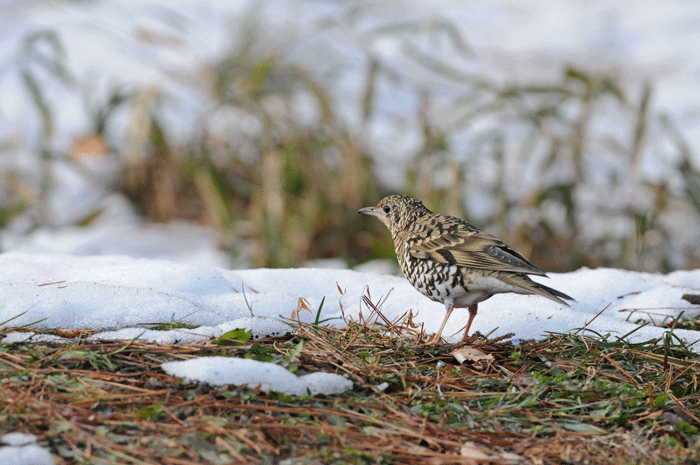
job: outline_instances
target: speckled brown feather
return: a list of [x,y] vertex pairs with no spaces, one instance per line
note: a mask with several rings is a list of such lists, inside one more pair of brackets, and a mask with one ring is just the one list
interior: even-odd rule
[[415,222],[398,235],[409,243],[409,253],[416,258],[433,260],[438,262],[482,270],[532,274],[545,276],[544,272],[530,263],[526,259],[493,236],[479,231],[468,223],[455,217],[440,215],[439,220],[434,213],[427,221]]

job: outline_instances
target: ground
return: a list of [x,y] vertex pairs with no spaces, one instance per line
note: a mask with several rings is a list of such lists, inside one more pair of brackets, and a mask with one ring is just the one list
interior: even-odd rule
[[[161,344],[137,342],[89,343],[81,339],[89,332],[57,331],[75,342],[61,345],[9,344],[0,348],[0,396],[6,400],[0,412],[0,432],[20,431],[37,435],[39,444],[51,451],[58,463],[182,464],[187,463],[507,463],[543,464],[578,463],[700,463],[698,370],[700,358],[674,339],[672,330],[664,343],[621,344],[579,334],[553,335],[543,341],[521,341],[475,335],[467,346],[465,364],[457,363],[453,345],[426,346],[406,317],[401,323],[385,321],[377,313],[372,320],[351,321],[343,330],[303,323],[296,336],[250,342],[241,332],[203,344]],[[299,398],[259,391],[256,387],[216,386],[186,382],[163,373],[161,363],[208,355],[243,357],[275,362],[299,374],[322,371],[346,374],[354,383],[354,390],[344,395]]]

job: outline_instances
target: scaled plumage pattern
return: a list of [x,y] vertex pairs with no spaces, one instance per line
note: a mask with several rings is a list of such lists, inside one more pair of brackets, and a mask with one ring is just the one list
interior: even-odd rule
[[442,302],[446,308],[446,314],[438,333],[427,342],[435,345],[440,342],[443,329],[454,308],[468,308],[470,314],[462,342],[467,340],[470,327],[477,312],[477,304],[498,293],[536,294],[567,306],[566,300],[575,301],[572,297],[531,280],[528,275],[547,276],[544,272],[495,237],[481,231],[467,222],[456,217],[431,212],[418,200],[400,195],[392,195],[383,199],[374,207],[361,208],[358,212],[378,217],[391,232],[398,261],[409,282],[420,292],[434,301]]

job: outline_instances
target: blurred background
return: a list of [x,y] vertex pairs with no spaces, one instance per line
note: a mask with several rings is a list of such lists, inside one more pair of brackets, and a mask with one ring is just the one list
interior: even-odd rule
[[0,1],[0,250],[132,255],[227,267],[333,266],[396,272],[392,239],[379,221],[356,214],[358,208],[376,204],[385,194],[401,193],[420,198],[432,210],[457,215],[498,236],[548,272],[603,266],[659,272],[700,267],[700,6],[688,1],[543,1],[532,5],[506,0],[452,1],[407,1],[279,0],[146,3],[125,0],[37,1]]

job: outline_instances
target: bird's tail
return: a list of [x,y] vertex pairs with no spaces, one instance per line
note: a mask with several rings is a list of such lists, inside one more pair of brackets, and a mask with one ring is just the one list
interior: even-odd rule
[[576,300],[568,295],[557,290],[531,280],[527,275],[510,275],[508,276],[500,276],[499,279],[504,282],[521,288],[528,293],[536,294],[547,298],[563,305],[570,306],[565,300],[576,302]]

